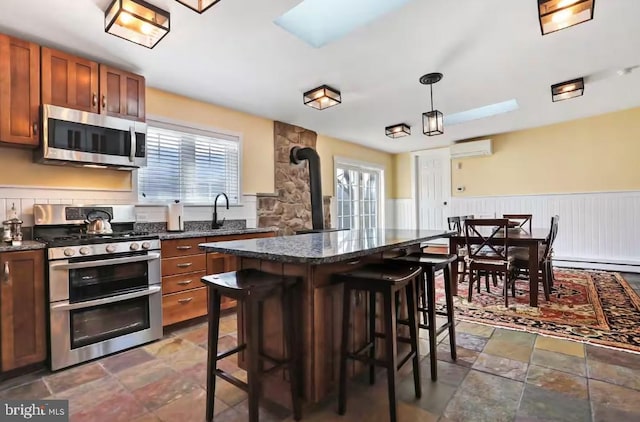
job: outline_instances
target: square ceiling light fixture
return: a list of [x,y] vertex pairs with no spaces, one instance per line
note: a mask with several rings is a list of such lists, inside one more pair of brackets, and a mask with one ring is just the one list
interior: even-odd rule
[[389,126],[385,128],[385,133],[387,137],[394,138],[400,138],[405,136],[409,136],[411,133],[410,126],[404,123],[400,123],[395,125]]
[[316,109],[321,110],[334,106],[341,103],[341,92],[327,85],[323,85],[313,89],[304,93],[303,96],[303,100],[304,104]]
[[113,0],[105,13],[105,32],[151,49],[165,36],[170,32],[170,13],[142,0]]
[[582,96],[584,92],[584,78],[578,78],[576,79],[552,85],[551,87],[552,97],[552,101],[556,102]]
[[176,0],[180,3],[186,6],[196,12],[201,14],[207,10],[220,1],[221,0]]
[[431,111],[426,112],[422,114],[423,122],[423,133],[428,136],[440,135],[444,133],[443,122],[443,113],[433,108],[433,84],[438,83],[443,77],[443,73],[430,73],[422,76],[419,80],[421,84],[430,86]]
[[538,0],[540,25],[543,36],[544,35],[576,25],[593,19],[595,0]]

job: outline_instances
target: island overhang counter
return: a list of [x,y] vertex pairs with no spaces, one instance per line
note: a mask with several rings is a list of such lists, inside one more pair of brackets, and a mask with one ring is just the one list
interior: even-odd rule
[[[337,387],[339,364],[343,286],[331,282],[332,274],[348,270],[409,251],[417,251],[422,243],[451,236],[454,232],[442,230],[391,230],[343,230],[287,236],[199,244],[208,252],[229,254],[238,257],[239,269],[252,268],[271,273],[300,277],[301,281],[298,290],[303,338],[304,384],[304,397],[307,402],[317,403],[333,392]],[[262,321],[263,340],[263,351],[270,356],[284,356],[284,339],[282,333],[282,319],[279,299],[274,298],[265,303]],[[264,396],[290,408],[288,375],[279,370],[268,374],[263,383]],[[352,299],[352,339],[353,351],[366,342],[365,324],[368,302],[364,296],[356,294]],[[244,343],[243,322],[243,309],[238,307],[238,343]],[[352,362],[349,371],[353,376],[365,369],[362,363]],[[239,358],[239,366],[243,366],[243,354]]]

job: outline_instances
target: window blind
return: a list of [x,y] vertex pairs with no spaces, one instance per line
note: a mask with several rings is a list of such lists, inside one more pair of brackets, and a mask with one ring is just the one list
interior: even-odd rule
[[214,134],[208,135],[164,128],[149,125],[147,131],[147,166],[138,171],[138,189],[140,202],[169,202],[177,199],[185,203],[211,203],[217,194],[223,192],[229,197],[229,202],[235,204],[239,203],[239,159],[239,139],[224,135],[225,139]]

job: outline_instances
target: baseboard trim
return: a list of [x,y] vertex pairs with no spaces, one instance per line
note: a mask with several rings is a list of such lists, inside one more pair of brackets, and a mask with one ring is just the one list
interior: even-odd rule
[[566,261],[554,259],[552,264],[557,267],[587,269],[611,271],[634,273],[640,273],[640,264],[637,265],[633,264],[621,264],[597,262],[573,261],[566,260]]

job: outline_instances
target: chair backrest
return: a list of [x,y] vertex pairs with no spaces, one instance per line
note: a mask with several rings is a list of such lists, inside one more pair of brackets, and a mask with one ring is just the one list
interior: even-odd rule
[[449,217],[447,218],[448,226],[449,230],[455,231],[459,234],[461,234],[461,217],[453,216],[454,217]]
[[557,236],[559,219],[559,215],[554,215],[551,219],[551,225],[549,233],[545,241],[544,258],[548,258],[551,254],[553,245]]
[[503,218],[513,221],[517,223],[519,228],[527,229],[530,233],[532,229],[532,214],[503,214]]
[[[467,251],[467,255],[471,260],[476,259],[480,259],[486,261],[506,262],[508,254],[508,219],[469,219],[465,221],[465,239]],[[498,238],[499,233],[503,235],[503,238]],[[479,240],[473,240],[474,238]]]

